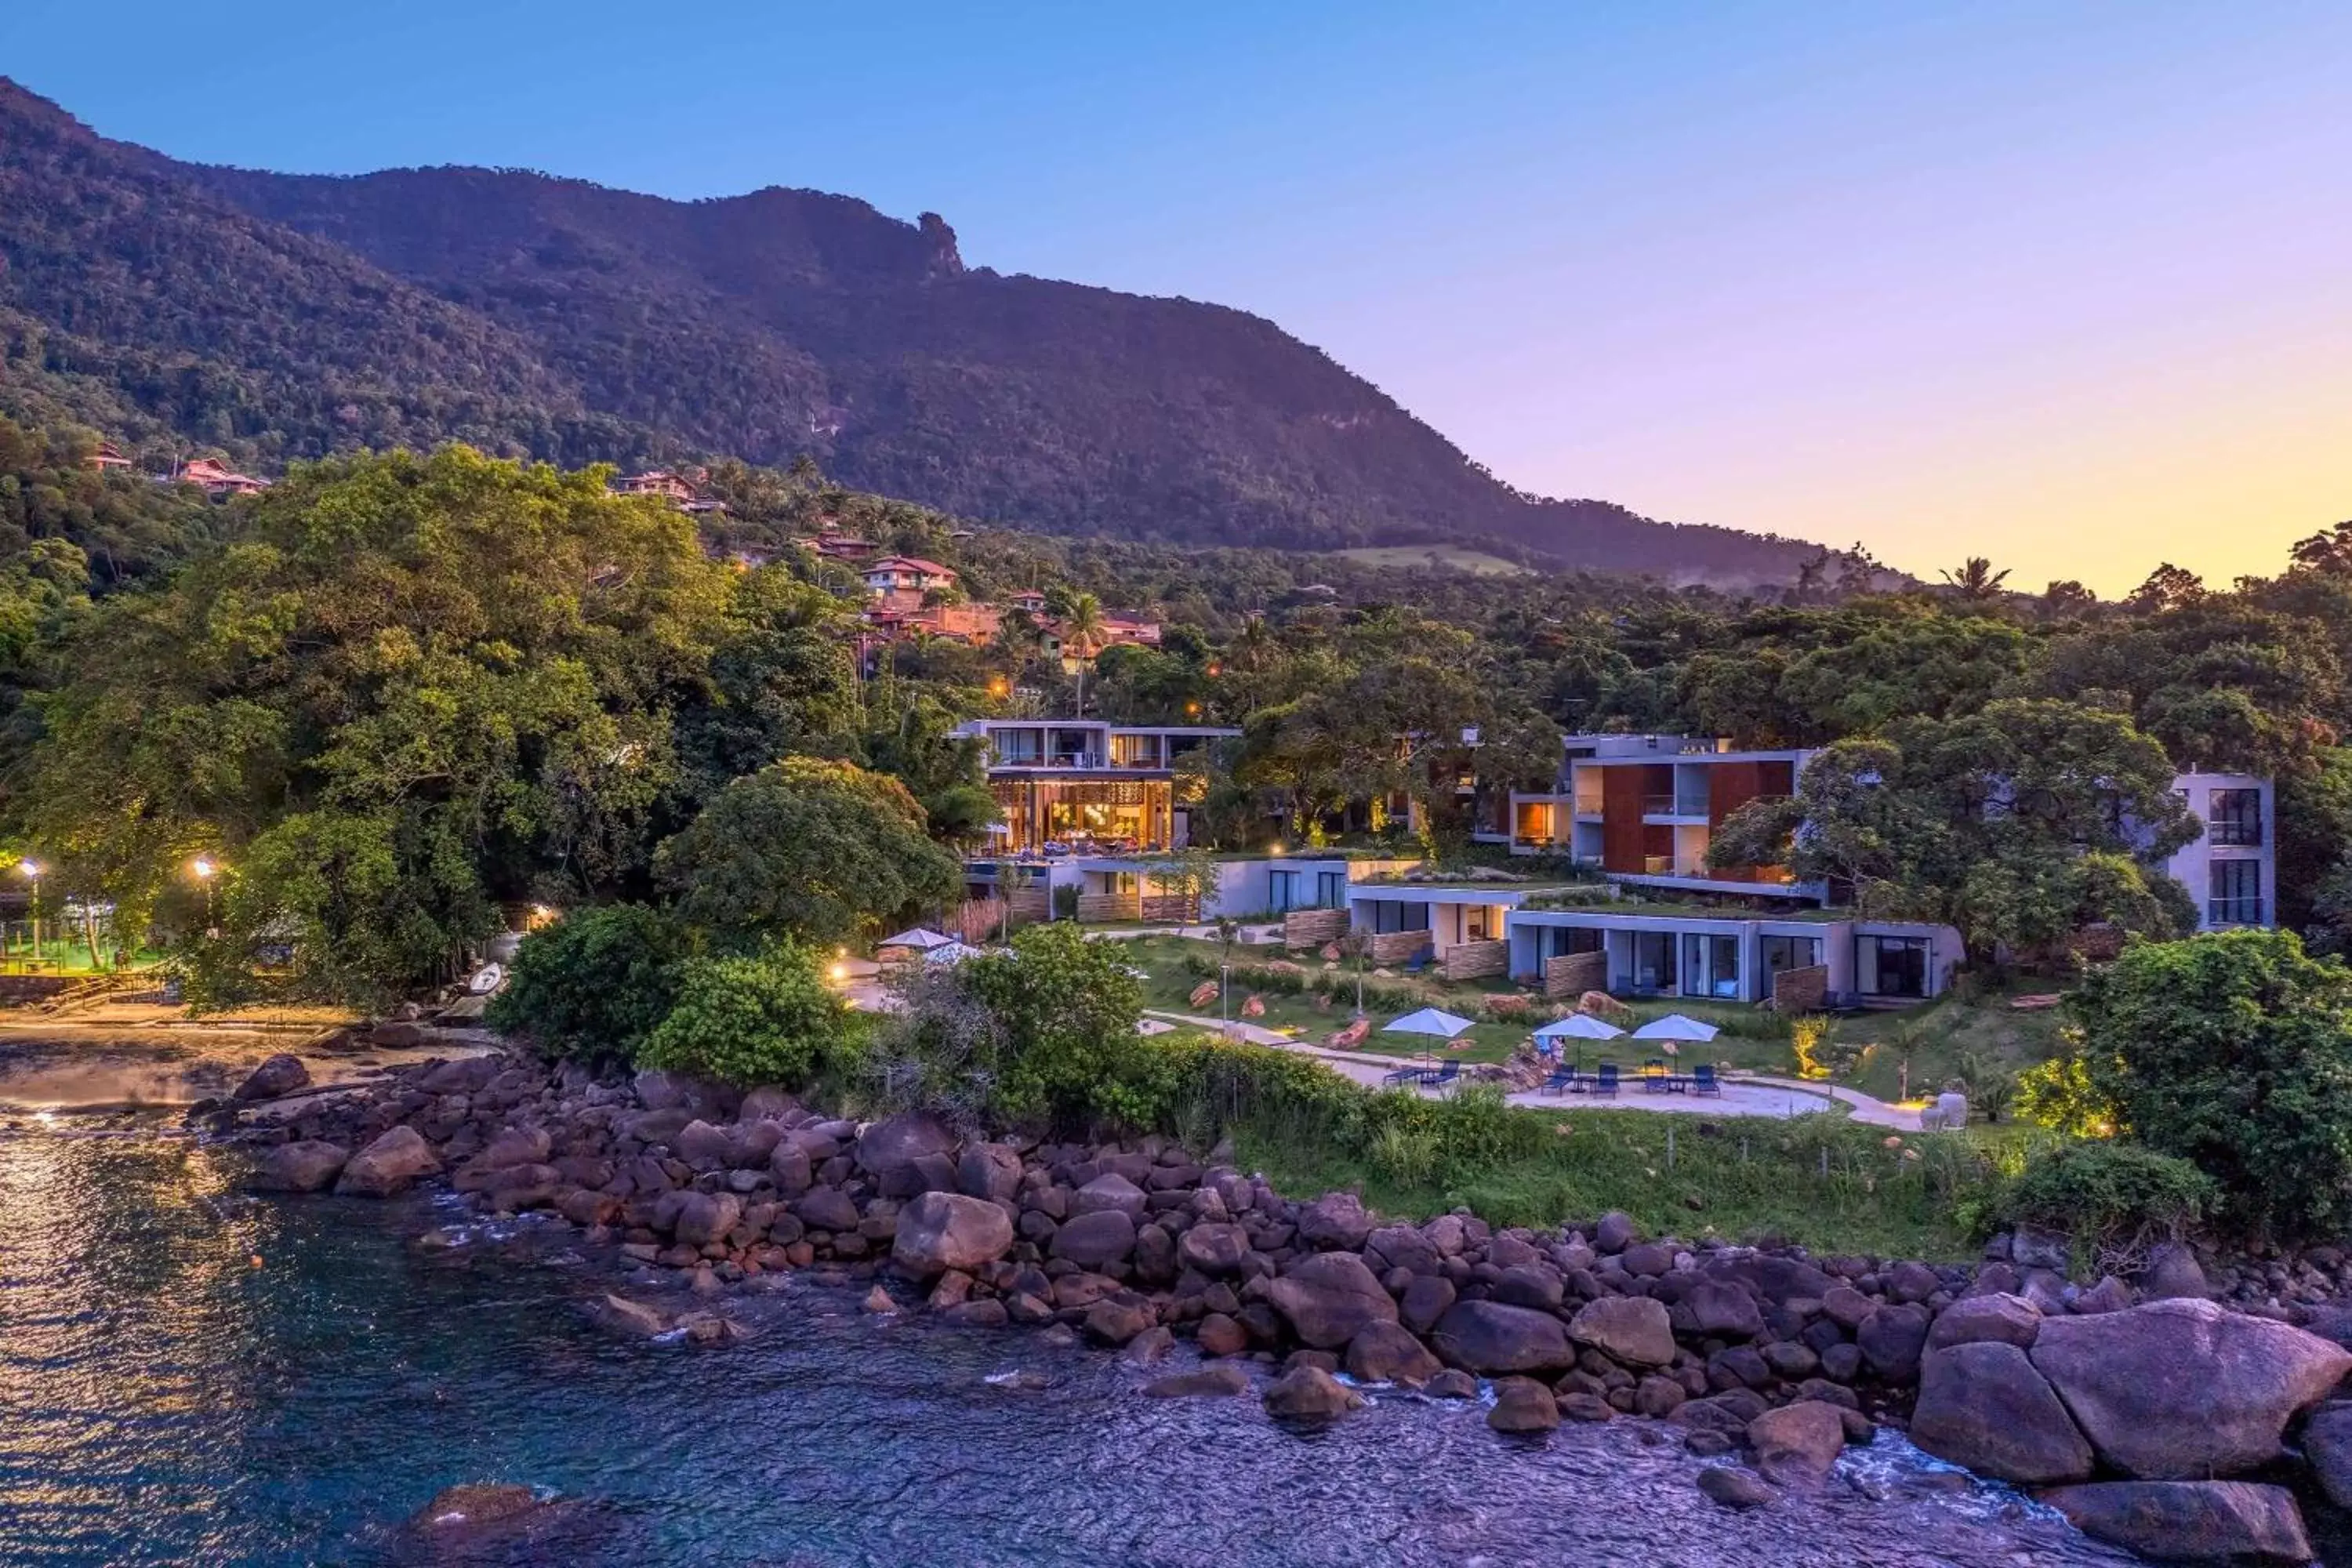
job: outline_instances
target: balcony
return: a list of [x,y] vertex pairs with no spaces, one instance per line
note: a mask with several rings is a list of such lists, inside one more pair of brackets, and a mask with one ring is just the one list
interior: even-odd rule
[[2260,847],[2263,841],[2263,826],[2259,820],[2249,821],[2242,818],[2214,819],[2206,826],[2209,844],[2219,847]]
[[2208,925],[2216,926],[2259,926],[2264,922],[2264,900],[2259,897],[2231,897],[2209,899],[2207,913]]
[[1678,798],[1672,795],[1645,795],[1643,798],[1643,813],[1645,816],[1672,816],[1705,819],[1708,814],[1708,805],[1705,799]]

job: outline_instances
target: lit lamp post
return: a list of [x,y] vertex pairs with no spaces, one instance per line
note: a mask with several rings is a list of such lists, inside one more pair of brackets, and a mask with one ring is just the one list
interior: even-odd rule
[[28,858],[19,861],[17,868],[19,873],[29,879],[31,890],[31,919],[33,949],[32,955],[37,964],[41,955],[40,927],[40,878],[44,869],[40,864]]
[[205,899],[205,933],[207,939],[216,937],[217,932],[214,923],[212,886],[219,869],[215,862],[208,858],[200,856],[192,861],[190,870],[202,888]]

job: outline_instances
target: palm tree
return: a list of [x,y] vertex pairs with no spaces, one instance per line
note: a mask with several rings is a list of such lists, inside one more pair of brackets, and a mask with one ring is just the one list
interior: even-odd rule
[[1969,557],[1957,574],[1948,570],[1942,572],[1944,578],[1965,600],[1980,601],[1992,599],[2003,592],[2002,585],[2010,574],[2009,569],[1994,570],[1989,559],[1982,557]]
[[1080,591],[1070,595],[1062,630],[1063,655],[1077,663],[1076,715],[1083,717],[1085,672],[1098,651],[1104,636],[1104,619],[1100,600],[1093,592]]

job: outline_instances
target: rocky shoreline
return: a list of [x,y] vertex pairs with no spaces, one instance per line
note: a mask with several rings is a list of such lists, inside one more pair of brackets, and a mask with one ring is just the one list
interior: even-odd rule
[[593,1307],[617,1331],[723,1343],[741,1335],[727,1297],[795,1269],[872,1284],[871,1310],[921,1310],[975,1330],[1024,1326],[1154,1364],[1188,1340],[1202,1364],[1147,1384],[1150,1397],[1234,1397],[1255,1389],[1272,1415],[1299,1421],[1336,1420],[1361,1402],[1352,1384],[1406,1384],[1433,1397],[1491,1397],[1490,1426],[1538,1436],[1566,1422],[1648,1418],[1705,1458],[1700,1488],[1726,1508],[1769,1507],[1781,1489],[1822,1487],[1844,1447],[1896,1426],[1928,1453],[2032,1490],[2095,1537],[2167,1558],[2309,1563],[2312,1554],[2295,1490],[2352,1507],[2352,1401],[2336,1402],[2352,1363],[2352,1318],[2324,1303],[2330,1258],[2314,1256],[2216,1271],[2250,1308],[2217,1304],[2194,1257],[2173,1254],[2139,1283],[2067,1284],[2044,1237],[2005,1237],[1974,1268],[1645,1237],[1621,1214],[1549,1233],[1493,1228],[1468,1213],[1388,1223],[1345,1193],[1286,1199],[1217,1150],[1201,1158],[1160,1138],[1103,1146],[961,1139],[936,1117],[907,1113],[866,1124],[829,1117],[772,1089],[741,1095],[656,1072],[620,1084],[504,1053],[429,1063],[320,1094],[292,1058],[266,1063],[235,1098],[189,1113],[209,1134],[251,1146],[257,1190],[383,1196],[441,1180],[488,1214],[551,1211],[611,1248],[620,1272]]

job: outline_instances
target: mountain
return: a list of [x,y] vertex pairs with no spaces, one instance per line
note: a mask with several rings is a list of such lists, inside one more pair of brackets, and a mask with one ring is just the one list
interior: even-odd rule
[[853,198],[777,187],[721,200],[677,202],[519,171],[439,167],[334,178],[201,167],[100,137],[56,106],[0,77],[0,375],[88,421],[156,427],[268,462],[356,446],[458,440],[565,461],[645,462],[725,453],[777,464],[806,453],[840,481],[996,523],[1184,542],[1311,548],[1500,540],[1561,564],[1726,584],[1789,579],[1817,546],[1726,529],[1657,523],[1606,501],[1532,500],[1505,486],[1375,387],[1260,317],[1189,300],[1149,298],[967,266],[944,219],[896,220]]

